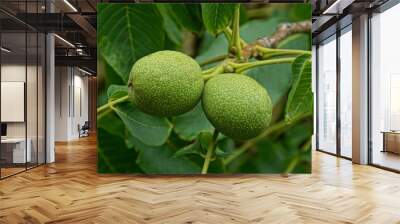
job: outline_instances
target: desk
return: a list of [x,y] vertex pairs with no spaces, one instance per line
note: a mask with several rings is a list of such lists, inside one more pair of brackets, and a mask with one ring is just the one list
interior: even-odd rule
[[383,134],[383,151],[381,152],[390,152],[400,154],[400,132],[396,131],[385,131],[387,132],[382,132]]
[[[27,138],[27,141],[25,142],[25,138],[4,138],[6,139],[1,139],[2,153],[2,159],[6,159],[6,163],[12,163],[16,164],[20,163],[31,162],[31,147],[32,143],[30,138]],[[25,152],[25,144],[27,142],[28,143]],[[3,157],[3,152],[5,152],[4,155]]]

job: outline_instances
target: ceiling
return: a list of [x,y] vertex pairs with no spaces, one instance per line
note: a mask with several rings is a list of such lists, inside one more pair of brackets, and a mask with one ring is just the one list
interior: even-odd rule
[[389,0],[312,0],[313,9],[312,28],[313,42],[314,44],[318,43],[323,40],[335,33],[336,31],[341,29],[352,23],[353,17],[357,17],[362,14],[372,11],[387,2]]
[[[36,55],[37,47],[34,43],[30,43],[32,38],[37,35],[36,33],[53,32],[57,34],[55,41],[56,65],[72,65],[86,68],[91,71],[96,71],[96,7],[98,0],[47,0],[47,5],[45,0],[0,0],[0,22],[2,33],[2,45],[12,50],[7,56],[8,60],[12,60],[16,61],[21,60],[27,56],[28,59]],[[25,39],[25,31],[28,30],[27,36]],[[30,35],[29,32],[34,32],[36,35]],[[36,38],[33,42],[37,43]]]

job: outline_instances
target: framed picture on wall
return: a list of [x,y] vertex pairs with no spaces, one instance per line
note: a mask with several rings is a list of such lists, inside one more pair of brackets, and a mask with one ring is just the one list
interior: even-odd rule
[[313,97],[311,87],[311,5],[307,4],[213,3],[191,4],[176,3],[150,4],[98,4],[98,108],[97,112],[98,140],[98,173],[191,174],[274,173],[311,173],[311,138],[313,131]]

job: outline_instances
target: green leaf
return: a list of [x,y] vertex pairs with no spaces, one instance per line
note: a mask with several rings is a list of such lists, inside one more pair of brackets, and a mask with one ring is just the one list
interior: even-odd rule
[[124,85],[115,85],[113,84],[108,87],[107,94],[109,100],[117,99],[122,97],[128,95],[129,90],[128,86]]
[[226,157],[230,155],[231,154],[233,153],[229,152],[226,152],[221,149],[221,148],[218,147],[215,149],[215,153],[217,157]]
[[189,30],[194,32],[199,33],[202,31],[202,27],[201,8],[199,4],[185,4],[179,3],[173,4],[169,3],[171,4],[162,4],[163,10],[165,10],[165,13],[168,13],[175,22],[176,23],[185,28]]
[[162,16],[163,18],[164,29],[167,35],[172,42],[176,45],[180,46],[182,42],[183,36],[183,34],[180,25],[177,23],[169,12],[168,6],[165,4],[155,4],[158,10]]
[[193,154],[203,156],[200,143],[198,142],[200,141],[195,141],[195,142],[180,149],[174,153],[174,157],[181,157],[189,154]]
[[153,145],[158,146],[164,144],[168,138],[171,132],[172,126],[166,118],[162,118],[149,115],[142,112],[138,109],[136,107],[133,103],[129,102],[125,102],[117,105],[113,108],[125,125],[130,134],[138,139],[144,143],[148,145]]
[[118,137],[124,138],[124,134],[125,126],[124,124],[118,116],[113,112],[111,112],[104,116],[100,119],[97,120],[97,127],[100,128],[101,128],[113,135],[120,136]]
[[309,33],[298,33],[300,34],[295,34],[290,36],[286,38],[277,45],[277,48],[286,49],[296,49],[311,50],[311,34]]
[[293,74],[293,82],[288,98],[285,111],[285,120],[289,122],[295,117],[300,115],[306,113],[312,112],[313,104],[313,96],[311,83],[312,79],[311,74],[311,63],[309,55],[304,55],[296,58],[292,66]]
[[175,157],[174,155],[175,151],[167,146],[166,145],[160,146],[148,146],[136,140],[135,144],[135,148],[139,151],[139,155],[136,162],[141,169],[147,174],[196,174],[200,173],[200,167],[195,163],[185,157]]
[[[271,18],[267,20],[254,20],[244,24],[240,28],[240,34],[241,38],[250,43],[256,40],[261,37],[268,36],[272,35],[276,28],[279,23],[283,21],[282,18],[278,18],[274,17],[276,18]],[[202,43],[201,53],[195,59],[200,63],[212,58],[222,55],[227,55],[228,43],[224,35],[220,33],[212,42],[210,36],[206,35]]]
[[176,155],[191,154],[195,154],[199,155],[203,157],[207,152],[207,150],[213,138],[213,134],[210,132],[202,132],[198,134],[195,142],[191,144],[184,147],[176,152]]
[[289,9],[288,12],[288,17],[289,17],[291,21],[296,22],[296,21],[311,20],[312,16],[312,9],[311,4],[303,3],[301,4],[291,4]]
[[102,56],[98,57],[97,67],[97,71],[98,83],[97,82],[98,90],[98,106],[104,105],[108,101],[107,92],[108,87],[112,84],[123,85],[124,83],[119,75],[112,69],[110,65],[108,65]]
[[156,51],[162,50],[164,46],[164,41],[165,35],[163,29],[159,28],[163,26],[163,21],[161,16],[154,5],[148,4],[100,4],[97,24],[98,28],[98,41],[99,51],[101,55],[111,67],[112,67],[125,83],[127,82],[132,65],[139,59],[144,56]]
[[[272,100],[273,104],[276,105],[282,97],[286,96],[287,93],[290,89],[293,77],[292,76],[292,64],[289,63],[285,64],[268,65],[259,67],[249,70],[246,74],[252,77],[258,81],[262,85],[266,88],[270,95]],[[310,38],[310,34],[297,34],[291,36],[287,38],[278,45],[279,48],[309,50],[311,46]]]
[[174,118],[174,130],[177,135],[184,140],[189,141],[194,140],[202,132],[208,132],[212,133],[214,131],[214,127],[212,125],[208,120],[202,108],[201,103],[199,103],[195,108],[188,112],[182,115],[180,115]]
[[127,148],[122,137],[114,135],[107,131],[102,128],[98,128],[97,137],[98,146],[97,151],[98,152],[97,169],[99,173],[142,173],[141,169],[136,165],[135,160],[137,154],[133,148]]
[[238,4],[220,3],[204,3],[201,5],[202,11],[202,16],[204,24],[208,32],[209,32],[214,35],[216,35],[223,31],[230,24],[234,14],[235,7],[240,7],[240,5]]
[[273,104],[276,105],[279,101],[285,94],[289,90],[291,81],[291,64],[279,64],[275,65],[269,65],[257,67],[246,72],[247,75],[253,78],[257,81],[266,89],[270,96]]

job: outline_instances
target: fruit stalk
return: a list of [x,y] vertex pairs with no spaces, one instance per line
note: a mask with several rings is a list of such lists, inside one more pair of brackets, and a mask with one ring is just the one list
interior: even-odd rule
[[206,73],[202,76],[205,81],[211,78],[216,75],[220,74],[224,72],[225,63],[223,63],[218,66],[213,68],[210,73]]
[[235,70],[236,73],[241,73],[246,70],[256,67],[265,65],[274,64],[293,63],[295,59],[296,58],[280,58],[278,59],[274,59],[258,61],[243,63],[229,63]]
[[127,95],[120,98],[118,98],[114,100],[110,101],[97,109],[97,113],[98,119],[99,119],[106,114],[111,111],[111,107],[116,104],[127,101],[129,98],[129,96]]
[[281,56],[297,56],[306,54],[307,55],[311,55],[311,52],[309,51],[303,50],[285,49],[275,49],[258,46],[256,46],[256,49],[258,53],[264,60],[272,57]]
[[240,5],[237,5],[235,8],[233,21],[232,22],[232,28],[233,26],[232,33],[232,39],[231,46],[234,47],[235,47],[235,51],[237,59],[240,60],[242,59],[242,49],[240,35],[239,27],[240,25]]
[[213,155],[215,147],[216,147],[217,139],[219,132],[216,130],[215,129],[213,136],[213,138],[208,147],[206,156],[201,173],[202,174],[207,174],[208,168],[211,161],[211,159]]
[[198,65],[203,66],[210,64],[221,61],[228,57],[228,55],[219,55],[221,56],[217,56],[213,58],[211,58],[203,62],[198,63],[200,64]]

